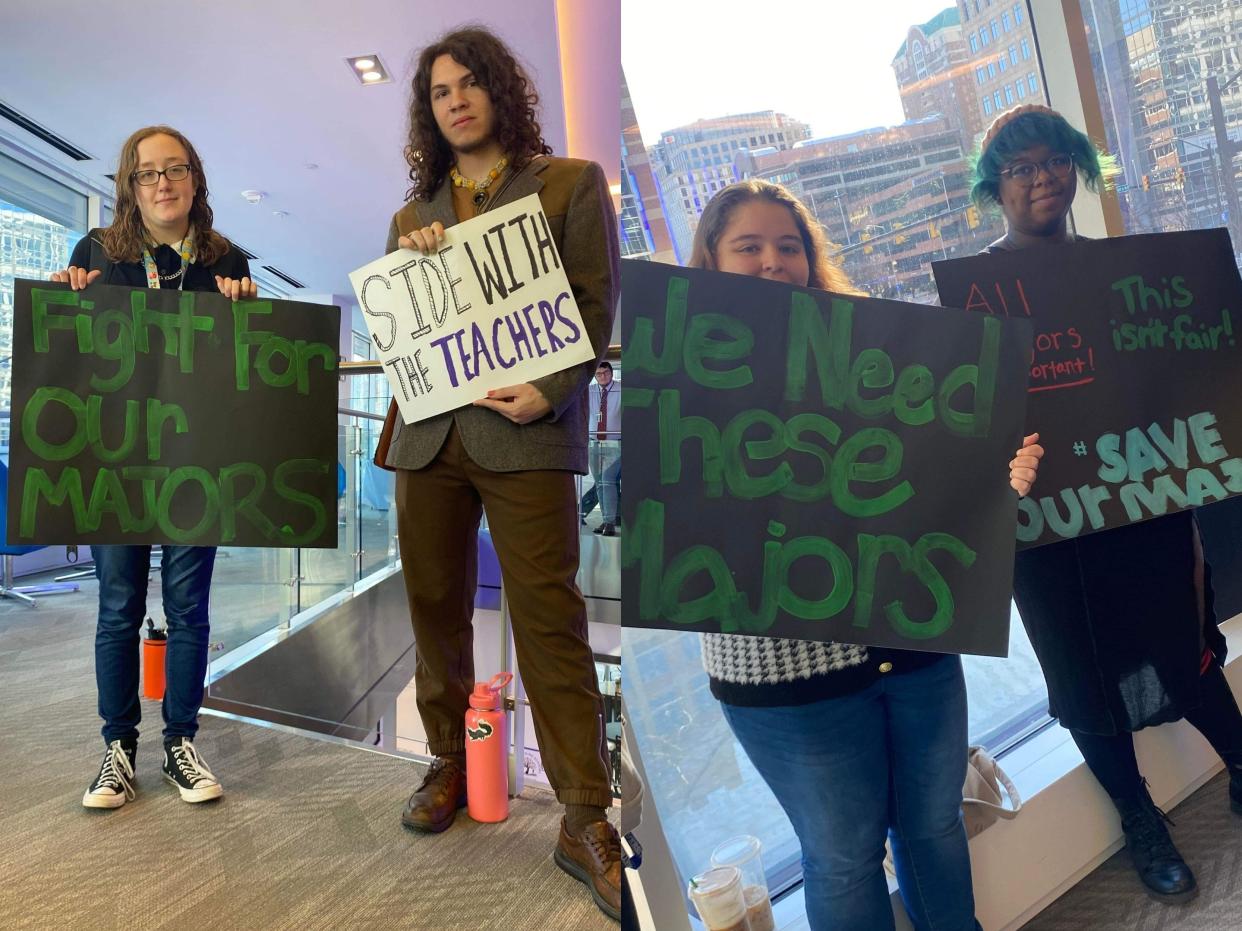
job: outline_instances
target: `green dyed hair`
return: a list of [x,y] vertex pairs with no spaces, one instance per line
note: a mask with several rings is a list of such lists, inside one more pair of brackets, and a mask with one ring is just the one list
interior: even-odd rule
[[970,197],[978,207],[994,207],[1000,203],[1000,172],[1016,155],[1030,148],[1043,144],[1054,150],[1070,154],[1086,187],[1096,193],[1116,171],[1115,159],[1097,149],[1088,136],[1070,125],[1059,113],[1033,113],[1022,114],[1014,118],[998,132],[985,149],[976,152],[973,158],[973,182]]

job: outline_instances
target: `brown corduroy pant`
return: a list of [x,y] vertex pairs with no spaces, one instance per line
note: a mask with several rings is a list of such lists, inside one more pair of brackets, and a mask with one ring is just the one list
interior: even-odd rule
[[478,569],[478,529],[484,509],[499,561],[512,624],[517,660],[528,696],[543,765],[560,803],[607,807],[611,802],[603,728],[603,711],[587,629],[585,603],[575,581],[579,562],[579,525],[572,472],[552,470],[491,472],[471,461],[454,426],[435,460],[420,470],[395,470],[399,545],[416,646],[415,680],[417,704],[433,755],[462,751],[464,747],[464,717],[474,682],[472,621]]

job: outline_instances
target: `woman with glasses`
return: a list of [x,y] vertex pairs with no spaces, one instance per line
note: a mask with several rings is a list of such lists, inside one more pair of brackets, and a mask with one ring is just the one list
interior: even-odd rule
[[[1048,685],[1049,710],[1070,732],[1088,766],[1117,807],[1136,872],[1153,898],[1182,902],[1196,894],[1196,880],[1175,847],[1137,767],[1132,732],[1185,717],[1207,738],[1229,768],[1231,809],[1242,815],[1242,716],[1222,672],[1226,645],[1215,618],[1211,577],[1192,510],[1019,552],[1015,569],[1015,599]],[[1057,112],[1041,105],[1025,105],[998,116],[983,138],[977,160],[972,196],[979,206],[998,205],[1006,220],[1007,233],[984,250],[991,254],[1031,248],[1052,250],[1084,239],[1068,231],[1067,219],[1080,175],[1089,190],[1098,190],[1106,159]],[[1056,269],[1056,252],[1049,253],[1048,270]]]
[[[167,126],[152,126],[134,132],[123,144],[116,175],[114,222],[109,228],[92,230],[74,249],[69,268],[50,277],[79,290],[93,283],[220,293],[235,300],[257,297],[245,256],[214,229],[202,161],[184,135]],[[114,809],[134,798],[134,767],[140,717],[138,656],[151,562],[151,547],[146,545],[91,546],[100,588],[95,650],[98,707],[106,749],[100,771],[83,796],[84,807]],[[168,628],[165,667],[163,775],[188,803],[220,798],[223,789],[193,745],[206,675],[209,637],[208,600],[216,548],[163,545],[161,561],[162,598]]]
[[[703,634],[703,661],[713,694],[737,740],[790,819],[801,848],[807,919],[812,931],[883,931],[896,926],[883,865],[886,838],[891,841],[898,886],[916,931],[972,931],[977,928],[967,839],[961,809],[968,745],[966,690],[959,656],[733,634]],[[731,184],[715,194],[699,220],[689,265],[841,293],[857,293],[841,268],[830,259],[825,235],[806,207],[781,185],[752,180]],[[1032,435],[1010,464],[1010,483],[1020,495],[1028,491],[1043,452]]]

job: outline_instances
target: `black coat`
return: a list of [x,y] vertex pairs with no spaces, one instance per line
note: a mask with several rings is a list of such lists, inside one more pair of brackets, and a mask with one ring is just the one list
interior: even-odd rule
[[[1182,512],[1019,552],[1015,564],[1015,601],[1047,683],[1050,714],[1068,728],[1100,735],[1115,735],[1177,720],[1201,704],[1201,664],[1205,649],[1211,651],[1212,661],[1223,665],[1227,649],[1215,616],[1210,567],[1202,555],[1200,533],[1192,511]],[[983,251],[992,253],[1010,251],[1004,238]]]
[[[1015,566],[1015,600],[1047,682],[1050,713],[1069,728],[1107,736],[1176,720],[1200,704],[1200,666],[1204,648],[1210,649],[1215,662],[1224,664],[1226,645],[1215,618],[1210,570],[1196,543],[1199,532],[1192,511],[1184,512],[1019,552]],[[1196,566],[1202,566],[1202,587],[1196,584]]]

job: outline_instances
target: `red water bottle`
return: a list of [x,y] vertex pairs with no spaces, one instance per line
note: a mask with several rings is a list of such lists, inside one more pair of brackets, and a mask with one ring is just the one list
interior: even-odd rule
[[466,713],[466,761],[468,813],[474,821],[490,823],[506,820],[509,811],[508,756],[506,717],[503,705],[503,691],[513,677],[509,672],[496,674],[488,683],[477,683],[469,699],[470,708]]
[[167,640],[167,631],[155,627],[153,619],[149,617],[145,619],[148,626],[147,636],[142,642],[142,674],[143,696],[149,699],[158,701],[163,699],[165,688],[165,663]]

